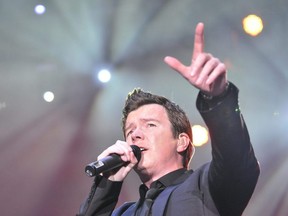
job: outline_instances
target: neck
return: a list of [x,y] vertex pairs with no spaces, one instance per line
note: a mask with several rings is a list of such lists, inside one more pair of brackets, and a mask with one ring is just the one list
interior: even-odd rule
[[142,171],[136,171],[136,172],[138,175],[143,184],[145,184],[149,189],[152,183],[153,182],[159,179],[167,174],[179,169],[183,168],[183,166],[179,167],[178,167],[174,169],[171,169],[164,171],[153,174],[146,172],[145,173],[142,169]]

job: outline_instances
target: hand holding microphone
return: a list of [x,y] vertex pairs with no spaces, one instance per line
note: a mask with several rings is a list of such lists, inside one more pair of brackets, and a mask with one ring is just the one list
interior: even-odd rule
[[[89,164],[85,167],[85,173],[90,177],[92,177],[115,169],[125,165],[127,163],[126,162],[122,160],[120,155],[113,153],[97,161],[93,162]],[[141,150],[138,146],[134,145],[131,145],[132,150],[134,154],[138,161],[139,162],[141,158]]]

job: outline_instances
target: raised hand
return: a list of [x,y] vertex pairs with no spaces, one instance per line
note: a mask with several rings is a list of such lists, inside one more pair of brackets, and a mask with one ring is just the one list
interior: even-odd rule
[[217,58],[216,58],[209,53],[204,52],[204,24],[199,22],[195,29],[194,46],[190,67],[183,64],[177,59],[173,57],[166,56],[164,60],[171,68],[178,72],[194,86],[203,92],[209,95],[214,96],[220,95],[224,91],[226,87],[227,81],[227,75],[226,66]]

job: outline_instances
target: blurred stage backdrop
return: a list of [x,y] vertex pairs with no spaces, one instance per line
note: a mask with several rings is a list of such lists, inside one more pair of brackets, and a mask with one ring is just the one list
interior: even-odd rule
[[[288,174],[288,144],[287,140],[288,112],[287,90],[288,78],[288,4],[286,0],[263,1],[187,0],[45,0],[0,0],[0,203],[1,215],[10,216],[18,215],[27,216],[68,216],[76,214],[81,203],[88,194],[92,181],[84,172],[85,165],[96,160],[98,154],[118,139],[123,139],[120,128],[121,110],[127,93],[137,87],[168,97],[183,107],[188,114],[193,124],[204,125],[195,107],[196,90],[189,85],[177,72],[173,71],[162,61],[166,55],[174,56],[189,65],[193,43],[193,35],[196,24],[201,20],[205,25],[205,49],[224,61],[229,69],[229,79],[240,88],[240,103],[262,171],[256,190],[244,214],[246,216],[283,216],[288,214]],[[137,199],[139,180],[132,172],[125,183],[119,202]],[[210,160],[210,139],[207,144],[196,148],[196,153],[191,165],[193,169]],[[110,80],[101,84],[97,73],[102,69],[110,70]],[[252,28],[252,33],[244,32],[243,20],[249,15],[254,15],[246,24]]]

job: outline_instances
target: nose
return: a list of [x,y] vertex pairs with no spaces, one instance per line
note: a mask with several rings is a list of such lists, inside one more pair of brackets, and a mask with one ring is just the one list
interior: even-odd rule
[[134,144],[135,141],[143,139],[144,135],[143,137],[143,133],[141,129],[137,128],[135,129],[134,129],[131,135],[131,138]]

